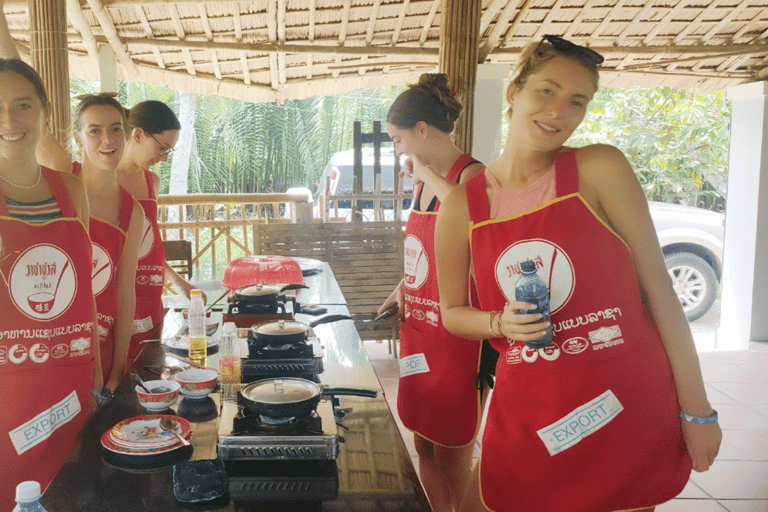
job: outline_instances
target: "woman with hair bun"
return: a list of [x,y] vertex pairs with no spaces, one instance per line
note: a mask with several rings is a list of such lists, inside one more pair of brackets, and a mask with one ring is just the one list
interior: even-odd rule
[[414,432],[414,442],[419,458],[419,473],[432,507],[440,511],[452,511],[459,505],[469,479],[474,443],[481,419],[481,400],[478,388],[478,367],[481,349],[481,343],[454,337],[443,328],[439,306],[433,241],[435,221],[441,200],[459,183],[463,183],[482,169],[482,165],[456,147],[451,135],[463,108],[449,85],[445,74],[423,74],[417,83],[399,95],[390,107],[387,117],[387,128],[398,155],[406,154],[405,174],[416,183],[413,205],[405,230],[405,277],[379,309],[380,313],[397,303],[401,321],[400,354],[400,377],[398,393],[398,413],[405,427]]
[[144,219],[142,241],[139,256],[139,264],[136,276],[136,286],[137,304],[134,325],[134,334],[128,354],[129,363],[133,361],[142,348],[142,341],[160,337],[164,310],[161,297],[166,279],[170,281],[188,297],[194,287],[175,272],[166,261],[158,223],[158,199],[160,188],[160,177],[149,169],[158,162],[167,161],[178,140],[181,126],[176,115],[165,103],[154,100],[147,100],[134,105],[127,113],[127,144],[118,173],[118,182],[141,204]]
[[[509,133],[502,155],[483,171],[447,195],[437,219],[435,242],[441,307],[446,328],[455,335],[473,339],[489,339],[499,353],[494,391],[487,412],[480,458],[461,509],[515,512],[648,512],[683,491],[692,470],[706,471],[714,462],[722,438],[717,415],[708,401],[691,332],[667,271],[643,191],[625,156],[615,147],[597,144],[574,149],[563,146],[582,121],[597,87],[602,56],[590,49],[550,34],[525,48],[506,96],[510,108]],[[547,285],[548,312],[531,314],[538,305],[516,300],[516,289],[522,275],[535,271]],[[478,303],[467,301],[469,276],[477,282]]]

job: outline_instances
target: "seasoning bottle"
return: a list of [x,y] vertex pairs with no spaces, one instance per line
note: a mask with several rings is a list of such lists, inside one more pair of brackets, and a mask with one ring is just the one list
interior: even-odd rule
[[[520,265],[522,274],[515,286],[515,301],[529,303],[535,305],[537,309],[529,310],[520,310],[520,314],[541,314],[545,320],[550,315],[550,305],[549,290],[545,282],[537,273],[536,263],[531,260],[525,260]],[[552,331],[550,327],[543,337],[537,340],[524,342],[528,347],[536,349],[545,347],[550,344],[552,337]]]
[[232,400],[236,399],[239,390],[241,379],[241,363],[239,345],[237,334],[237,328],[234,322],[226,322],[223,326],[223,333],[220,340],[219,349],[219,376],[222,386],[224,395],[224,399]]
[[13,512],[46,512],[46,510],[40,502],[41,496],[41,485],[36,481],[26,481],[18,484],[16,488],[16,499],[17,504],[13,510]]
[[189,357],[195,363],[204,366],[206,365],[207,345],[205,334],[205,313],[201,290],[197,289],[193,289],[190,293],[191,302],[188,310],[189,344]]

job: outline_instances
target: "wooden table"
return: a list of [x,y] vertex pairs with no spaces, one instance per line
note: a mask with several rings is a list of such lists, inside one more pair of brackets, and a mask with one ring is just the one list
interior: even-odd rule
[[[95,414],[86,427],[79,447],[45,492],[42,502],[49,512],[120,512],[206,510],[247,511],[251,510],[332,511],[361,510],[415,511],[431,510],[391,412],[383,396],[383,392],[352,321],[340,321],[315,327],[317,333],[324,341],[324,371],[319,377],[323,384],[379,390],[377,399],[339,396],[340,407],[353,409],[342,421],[345,428],[338,431],[346,440],[339,445],[339,455],[336,461],[339,473],[339,492],[335,499],[318,502],[307,502],[275,503],[231,500],[212,508],[189,508],[176,502],[172,494],[172,467],[128,471],[114,467],[105,460],[99,437],[120,420],[147,413],[138,404],[133,387],[128,378],[123,379],[112,400]],[[219,420],[220,395],[215,392],[211,414],[189,417],[193,430],[191,461],[216,458],[216,443]],[[346,306],[337,303],[340,293],[327,264],[322,274],[306,279],[313,290],[303,290],[319,304],[326,303],[330,313],[346,313]],[[182,364],[166,355],[160,343],[149,343],[133,367],[144,378],[152,378],[146,367]],[[170,310],[165,331],[172,330],[179,314]],[[209,359],[208,365],[218,364],[214,354]],[[300,316],[296,318],[305,322],[314,317]],[[316,287],[324,283],[324,290]]]

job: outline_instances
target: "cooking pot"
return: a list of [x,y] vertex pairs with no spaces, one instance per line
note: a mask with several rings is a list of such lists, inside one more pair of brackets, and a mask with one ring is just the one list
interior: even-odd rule
[[281,312],[285,312],[285,292],[292,290],[308,288],[308,286],[301,284],[290,284],[286,285],[276,284],[259,283],[250,285],[237,289],[230,299],[230,313],[238,314],[259,313],[264,314]]
[[339,314],[330,314],[314,320],[308,324],[293,320],[281,320],[265,322],[253,325],[250,329],[248,335],[249,344],[258,348],[266,346],[276,346],[291,345],[306,342],[310,329],[318,325],[334,322],[340,320],[354,320],[351,316]]
[[248,409],[257,414],[268,417],[275,418],[301,417],[310,414],[316,407],[323,396],[350,395],[375,398],[378,392],[374,390],[347,388],[329,388],[306,379],[287,377],[265,379],[253,382],[243,387],[240,391],[242,401]]

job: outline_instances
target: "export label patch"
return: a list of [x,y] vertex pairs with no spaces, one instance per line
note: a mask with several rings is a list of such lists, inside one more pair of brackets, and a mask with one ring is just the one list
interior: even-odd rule
[[399,360],[400,368],[400,377],[404,377],[420,373],[425,373],[430,371],[425,355],[422,353],[415,354],[403,358]]
[[611,390],[607,391],[586,404],[579,407],[561,419],[548,426],[536,431],[545,445],[551,456],[568,449],[606,425],[623,410],[623,407]]
[[76,392],[72,391],[64,400],[54,405],[49,409],[42,412],[29,421],[21,425],[9,433],[12,442],[18,454],[20,455],[46,439],[57,429],[72,420],[81,410],[79,401]]

